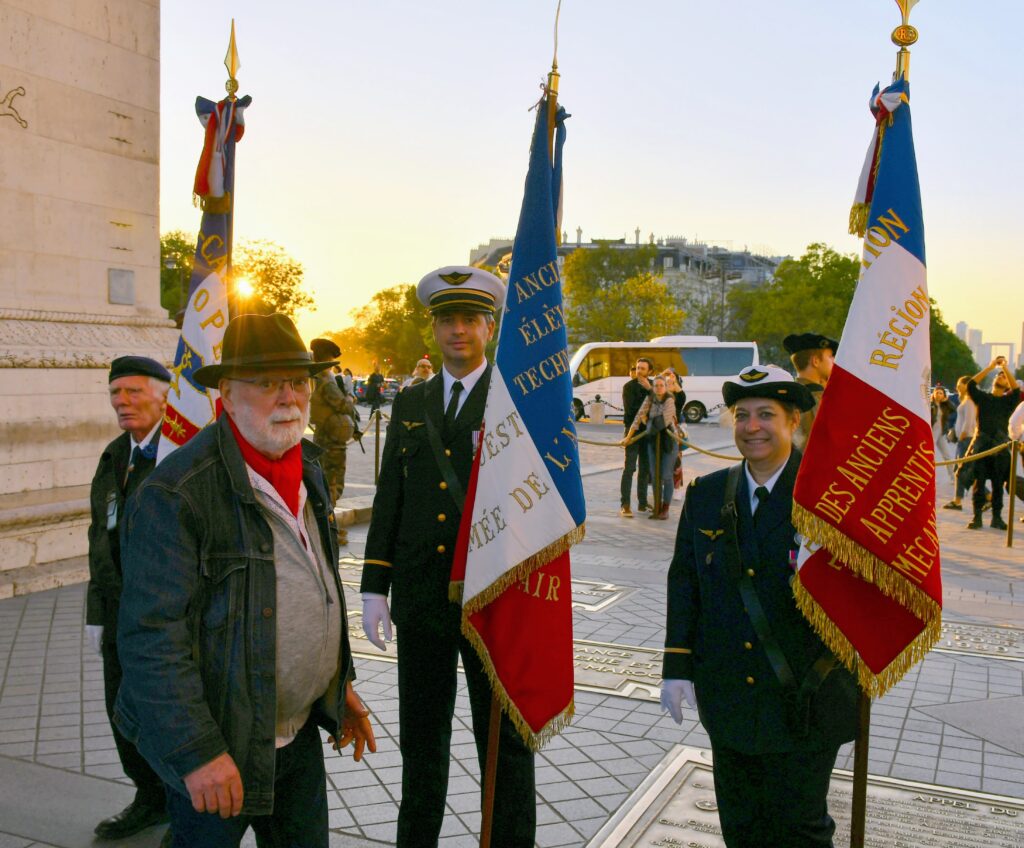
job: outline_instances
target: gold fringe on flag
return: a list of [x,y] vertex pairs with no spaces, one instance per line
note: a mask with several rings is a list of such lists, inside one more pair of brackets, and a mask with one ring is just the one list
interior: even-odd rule
[[922,660],[940,637],[941,614],[927,621],[923,630],[890,664],[877,675],[862,661],[856,650],[843,633],[834,623],[802,584],[798,572],[793,582],[794,598],[799,609],[825,644],[851,673],[855,674],[863,691],[872,698],[880,697],[896,685],[913,666]]
[[821,545],[841,559],[845,565],[866,581],[875,585],[886,595],[894,599],[922,621],[929,622],[941,615],[941,607],[936,601],[893,568],[836,528],[798,504],[794,503],[792,516],[795,528],[811,541]]
[[[562,537],[543,548],[505,572],[502,576],[483,591],[464,603],[464,614],[469,615],[475,613],[488,605],[510,586],[525,579],[536,570],[567,551],[585,537],[585,522]],[[450,584],[449,591],[450,599],[453,592],[452,586],[457,584]]]
[[479,657],[492,689],[493,694],[529,748],[535,752],[570,724],[575,712],[574,698],[570,696],[569,702],[537,732],[533,731],[509,695],[495,669],[489,653],[483,640],[464,614],[462,624],[462,633],[471,644]]

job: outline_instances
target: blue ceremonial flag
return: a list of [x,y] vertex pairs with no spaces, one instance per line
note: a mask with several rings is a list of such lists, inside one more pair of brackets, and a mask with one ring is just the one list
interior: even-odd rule
[[478,454],[468,490],[452,573],[453,583],[462,584],[463,631],[480,655],[501,704],[528,743],[536,748],[568,722],[573,712],[572,611],[568,548],[584,536],[585,508],[574,419],[571,413],[572,391],[557,243],[565,114],[550,92],[538,106],[521,214],[513,248],[511,268]]
[[227,282],[230,271],[230,247],[232,235],[235,144],[244,132],[244,111],[251,102],[250,96],[236,99],[227,98],[217,103],[198,96],[195,110],[205,130],[204,146],[196,174],[194,193],[203,211],[179,342],[177,348],[166,410],[158,448],[158,462],[190,439],[216,416],[216,392],[200,385],[191,378],[195,369],[220,361],[223,336],[229,317]]

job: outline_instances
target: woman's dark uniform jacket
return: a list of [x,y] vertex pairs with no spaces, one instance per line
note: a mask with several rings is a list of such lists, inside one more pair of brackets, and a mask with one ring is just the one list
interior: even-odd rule
[[[750,755],[823,748],[853,739],[856,725],[856,688],[852,677],[841,665],[834,668],[812,698],[806,732],[794,728],[792,703],[778,680],[740,595],[737,570],[731,565],[722,510],[728,468],[694,480],[688,490],[668,577],[668,612],[663,678],[694,681],[700,718],[713,743]],[[799,682],[827,650],[796,606],[790,583],[798,544],[791,520],[792,494],[801,455],[795,449],[767,500],[759,508],[758,524],[754,528],[746,475],[741,473],[736,493],[737,527],[742,569],[749,575],[774,636]]]
[[393,588],[391,608],[395,623],[448,616],[458,609],[448,601],[449,580],[460,515],[431,448],[424,417],[429,414],[443,440],[446,453],[464,491],[468,484],[473,455],[472,435],[481,425],[491,370],[489,365],[465,400],[451,431],[444,434],[443,381],[441,375],[401,391],[393,403],[365,552],[361,591],[384,594]]

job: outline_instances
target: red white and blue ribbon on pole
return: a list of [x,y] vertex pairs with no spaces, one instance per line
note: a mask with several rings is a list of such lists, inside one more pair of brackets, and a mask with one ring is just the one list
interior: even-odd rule
[[220,361],[223,336],[229,317],[227,280],[230,270],[230,243],[232,230],[235,145],[244,132],[244,111],[252,99],[247,96],[233,101],[229,99],[216,103],[200,97],[196,102],[197,114],[205,129],[205,140],[194,184],[194,193],[203,210],[180,337],[176,351],[167,405],[158,448],[158,462],[190,439],[216,417],[217,392],[199,385],[192,377],[197,368]]

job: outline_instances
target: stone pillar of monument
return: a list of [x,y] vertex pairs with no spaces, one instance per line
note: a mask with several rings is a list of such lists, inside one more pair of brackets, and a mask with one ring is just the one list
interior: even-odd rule
[[111,358],[128,353],[148,355],[169,364],[178,336],[160,303],[158,210],[159,120],[159,0],[76,0],[72,3],[33,3],[22,0],[0,0],[0,441],[0,596],[86,578],[88,486],[104,445],[119,433],[108,399],[106,378]]

